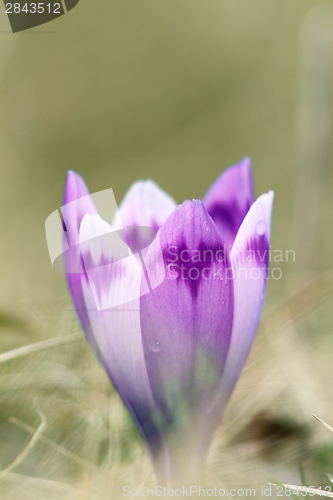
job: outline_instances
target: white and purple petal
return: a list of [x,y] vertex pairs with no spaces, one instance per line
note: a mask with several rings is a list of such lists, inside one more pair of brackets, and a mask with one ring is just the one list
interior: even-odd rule
[[[140,295],[141,281],[141,271],[133,274],[129,268],[137,265],[137,261],[132,258],[128,268],[127,259],[119,259],[119,249],[114,255],[114,247],[108,245],[104,237],[112,234],[113,229],[99,217],[82,178],[73,172],[69,172],[65,190],[63,213],[67,231],[71,233],[71,242],[77,242],[76,253],[67,254],[67,269],[72,269],[74,256],[83,264],[81,273],[67,273],[67,279],[73,302],[89,343],[127,406],[145,441],[158,477],[161,483],[166,483],[169,460],[161,433],[154,423],[151,416],[154,411],[154,404],[146,371],[141,340],[139,298],[131,300],[131,290],[135,289]],[[105,310],[105,302],[110,305],[121,289],[126,303]]]
[[252,177],[251,163],[249,158],[244,158],[241,162],[225,170],[215,182],[206,195],[203,202],[208,212],[211,216],[220,231],[225,244],[230,250],[243,220],[254,201],[254,191]]
[[219,420],[224,410],[243,368],[249,354],[258,326],[265,298],[269,266],[269,257],[271,214],[274,195],[272,191],[260,196],[252,206],[245,218],[236,237],[230,256],[233,270],[234,294],[234,316],[231,340],[225,370],[223,374],[219,393],[216,404],[212,406],[212,411],[216,412]]
[[136,259],[132,256],[119,260],[117,255],[114,261],[114,248],[103,237],[114,233],[113,229],[97,215],[92,216],[86,215],[83,219],[80,228],[80,242],[82,257],[86,268],[86,279],[82,280],[82,287],[86,310],[97,347],[101,355],[101,362],[132,415],[145,440],[152,457],[156,472],[162,481],[166,481],[167,458],[161,433],[154,423],[152,417],[155,407],[148,379],[141,340],[140,315],[140,290],[142,286],[141,279],[144,275],[143,270],[139,268]]
[[[157,237],[148,250],[145,261],[150,281],[154,282],[161,272],[161,264],[167,269],[167,275],[162,284],[140,299],[142,341],[148,375],[153,396],[159,412],[158,418],[167,438],[170,453],[173,459],[180,448],[193,451],[197,445],[196,429],[199,421],[206,418],[205,410],[215,397],[226,362],[230,340],[233,317],[233,282],[226,275],[230,263],[228,254],[224,252],[224,244],[217,228],[203,205],[200,201],[186,201],[174,211],[159,231]],[[163,263],[159,256],[158,243],[162,246]],[[187,460],[197,459],[193,457]]]
[[134,183],[126,193],[119,207],[119,212],[112,223],[113,229],[119,229],[123,226],[147,226],[155,228],[157,230],[161,227],[172,212],[177,206],[176,202],[152,180],[140,181]]
[[87,338],[95,354],[100,358],[100,354],[97,349],[94,339],[94,334],[90,326],[82,290],[82,279],[84,279],[84,273],[79,245],[79,228],[84,215],[89,214],[96,214],[97,210],[92,200],[89,195],[89,191],[82,177],[70,170],[67,175],[62,209],[63,225],[64,233],[66,240],[66,247],[71,249],[64,252],[64,262],[66,273],[66,278],[75,308]]
[[112,227],[117,230],[125,226],[127,233],[127,241],[133,253],[134,253],[148,246],[157,232],[169,216],[177,206],[176,202],[154,182],[150,180],[142,181],[141,180],[134,183],[125,195],[112,222]]

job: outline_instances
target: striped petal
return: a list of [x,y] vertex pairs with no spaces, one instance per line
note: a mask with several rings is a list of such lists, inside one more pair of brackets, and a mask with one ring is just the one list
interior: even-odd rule
[[259,197],[250,209],[241,226],[232,249],[230,257],[233,269],[234,291],[234,317],[231,341],[225,369],[223,375],[218,398],[212,408],[221,416],[239,377],[249,354],[259,322],[265,298],[269,264],[269,253],[271,216],[273,200],[273,191]]
[[[141,279],[141,269],[133,276],[124,263],[127,259],[119,260],[119,248],[114,252],[114,238],[110,247],[108,238],[114,233],[113,229],[96,214],[96,209],[90,197],[89,192],[82,178],[73,172],[69,172],[66,184],[63,211],[63,215],[67,231],[71,234],[71,242],[78,243],[75,257],[85,264],[81,273],[67,273],[67,279],[73,302],[88,341],[124,401],[145,441],[160,482],[165,484],[168,470],[168,459],[162,435],[153,422],[151,416],[154,411],[154,404],[146,372],[141,339],[139,304],[139,298],[131,299],[132,288],[140,295]],[[122,286],[124,304],[114,305],[113,301],[117,294],[115,290]],[[73,264],[74,253],[70,253],[70,260],[64,263],[69,270]],[[128,271],[126,286],[122,282],[122,268]],[[133,262],[133,257],[129,266],[134,266],[138,269],[137,261]],[[113,270],[107,268],[114,264]],[[125,248],[120,241],[121,249]]]
[[[149,249],[145,260],[150,282],[154,283],[161,273],[161,265],[167,269],[167,275],[163,283],[148,294],[140,298],[142,340],[148,375],[154,399],[158,409],[156,419],[166,435],[170,453],[175,461],[198,445],[196,431],[199,421],[206,418],[205,410],[215,396],[224,369],[230,341],[233,313],[233,286],[232,279],[228,279],[227,272],[230,267],[229,256],[224,253],[224,246],[219,232],[203,205],[200,201],[186,201],[174,211],[159,231],[158,238],[163,254],[163,263],[159,258],[157,240],[153,242]],[[179,472],[182,468],[179,462],[173,468]],[[191,459],[196,457],[188,456],[185,463],[187,467]]]
[[134,255],[130,254],[127,246],[124,242],[122,236],[123,230],[115,231],[109,224],[104,221],[97,215],[90,216],[86,215],[83,219],[80,228],[80,246],[85,269],[89,283],[95,302],[98,311],[109,309],[115,306],[127,303],[134,299],[139,297],[141,293],[149,293],[147,281],[144,288],[141,284],[141,276],[145,277],[144,270],[139,261]]
[[96,346],[86,310],[82,289],[83,270],[82,265],[79,244],[79,228],[84,215],[97,213],[97,209],[89,195],[89,191],[83,179],[75,172],[69,170],[66,181],[62,211],[66,242],[66,249],[69,245],[70,251],[64,251],[64,263],[66,271],[66,278],[75,308],[87,338],[93,350],[98,357],[101,357]]
[[133,184],[125,195],[119,207],[119,212],[112,224],[113,229],[118,229],[123,226],[148,226],[156,229],[156,231],[162,226],[165,221],[177,206],[176,202],[152,180],[138,181]]
[[225,244],[230,250],[243,220],[254,201],[254,193],[251,167],[251,163],[248,158],[244,158],[241,162],[223,172],[209,190],[203,201],[204,205],[216,224],[220,231]]
[[176,202],[154,182],[150,180],[138,181],[134,183],[126,194],[119,207],[119,211],[116,215],[112,223],[113,228],[118,229],[126,226],[127,240],[133,254],[149,245],[159,229],[177,206]]
[[65,188],[62,211],[65,222],[67,232],[69,233],[70,239],[72,244],[77,244],[79,237],[79,226],[85,214],[96,214],[97,210],[90,196],[89,191],[82,177],[73,171],[68,171]]
[[[115,234],[113,229],[97,215],[92,216],[86,215],[83,220],[80,227],[80,244],[82,255],[86,270],[85,279],[81,280],[85,306],[93,334],[98,350],[101,354],[101,361],[111,380],[125,402],[145,440],[152,457],[158,476],[165,482],[164,474],[166,470],[163,439],[160,432],[156,427],[152,419],[155,407],[148,379],[145,363],[141,338],[140,315],[140,294],[142,290],[141,278],[145,276],[137,261],[133,255],[119,260],[118,251],[114,252],[113,241],[104,237]],[[149,291],[146,283],[144,293]]]

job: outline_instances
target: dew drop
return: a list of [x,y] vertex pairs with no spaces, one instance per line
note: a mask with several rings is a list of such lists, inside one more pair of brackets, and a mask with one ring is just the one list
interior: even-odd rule
[[149,348],[151,351],[156,353],[161,351],[161,347],[158,341],[152,341],[149,346]]
[[257,235],[262,236],[266,231],[266,224],[264,220],[260,220],[256,225],[255,230],[257,234]]
[[173,279],[177,279],[179,275],[179,270],[175,267],[173,267],[169,265],[167,269],[167,273],[169,277],[169,278]]

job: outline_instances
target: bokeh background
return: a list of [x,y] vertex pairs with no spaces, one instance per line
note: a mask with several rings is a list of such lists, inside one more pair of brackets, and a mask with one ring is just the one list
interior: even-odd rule
[[[220,172],[246,155],[252,158],[257,196],[273,188],[275,195],[271,250],[295,250],[296,259],[272,264],[282,269],[282,279],[270,281],[264,316],[251,356],[212,445],[201,484],[229,488],[256,487],[258,498],[269,477],[278,481],[302,484],[298,465],[303,464],[307,484],[324,487],[330,484],[325,472],[333,472],[333,435],[312,417],[313,412],[333,425],[332,353],[333,345],[333,287],[332,252],[333,180],[332,161],[333,5],[311,0],[81,0],[75,9],[55,21],[13,36],[3,5],[0,9],[0,113],[1,120],[0,205],[0,465],[0,490],[2,499],[121,499],[123,486],[144,487],[156,484],[148,456],[132,423],[107,378],[86,345],[68,297],[64,276],[52,270],[47,250],[44,225],[48,215],[60,206],[67,169],[74,169],[83,176],[92,192],[113,188],[118,204],[133,181],[151,177],[178,201],[202,197]],[[30,353],[32,344],[43,341]]]

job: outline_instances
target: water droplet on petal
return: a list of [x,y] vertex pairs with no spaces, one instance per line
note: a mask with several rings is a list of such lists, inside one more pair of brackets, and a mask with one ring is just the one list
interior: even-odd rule
[[167,273],[169,277],[169,278],[173,279],[177,279],[179,275],[179,271],[177,267],[170,265],[167,268]]
[[151,351],[156,353],[161,351],[161,347],[158,341],[152,341],[149,346],[149,348]]
[[256,225],[255,230],[257,234],[257,235],[262,236],[266,231],[266,224],[264,220],[260,220]]

